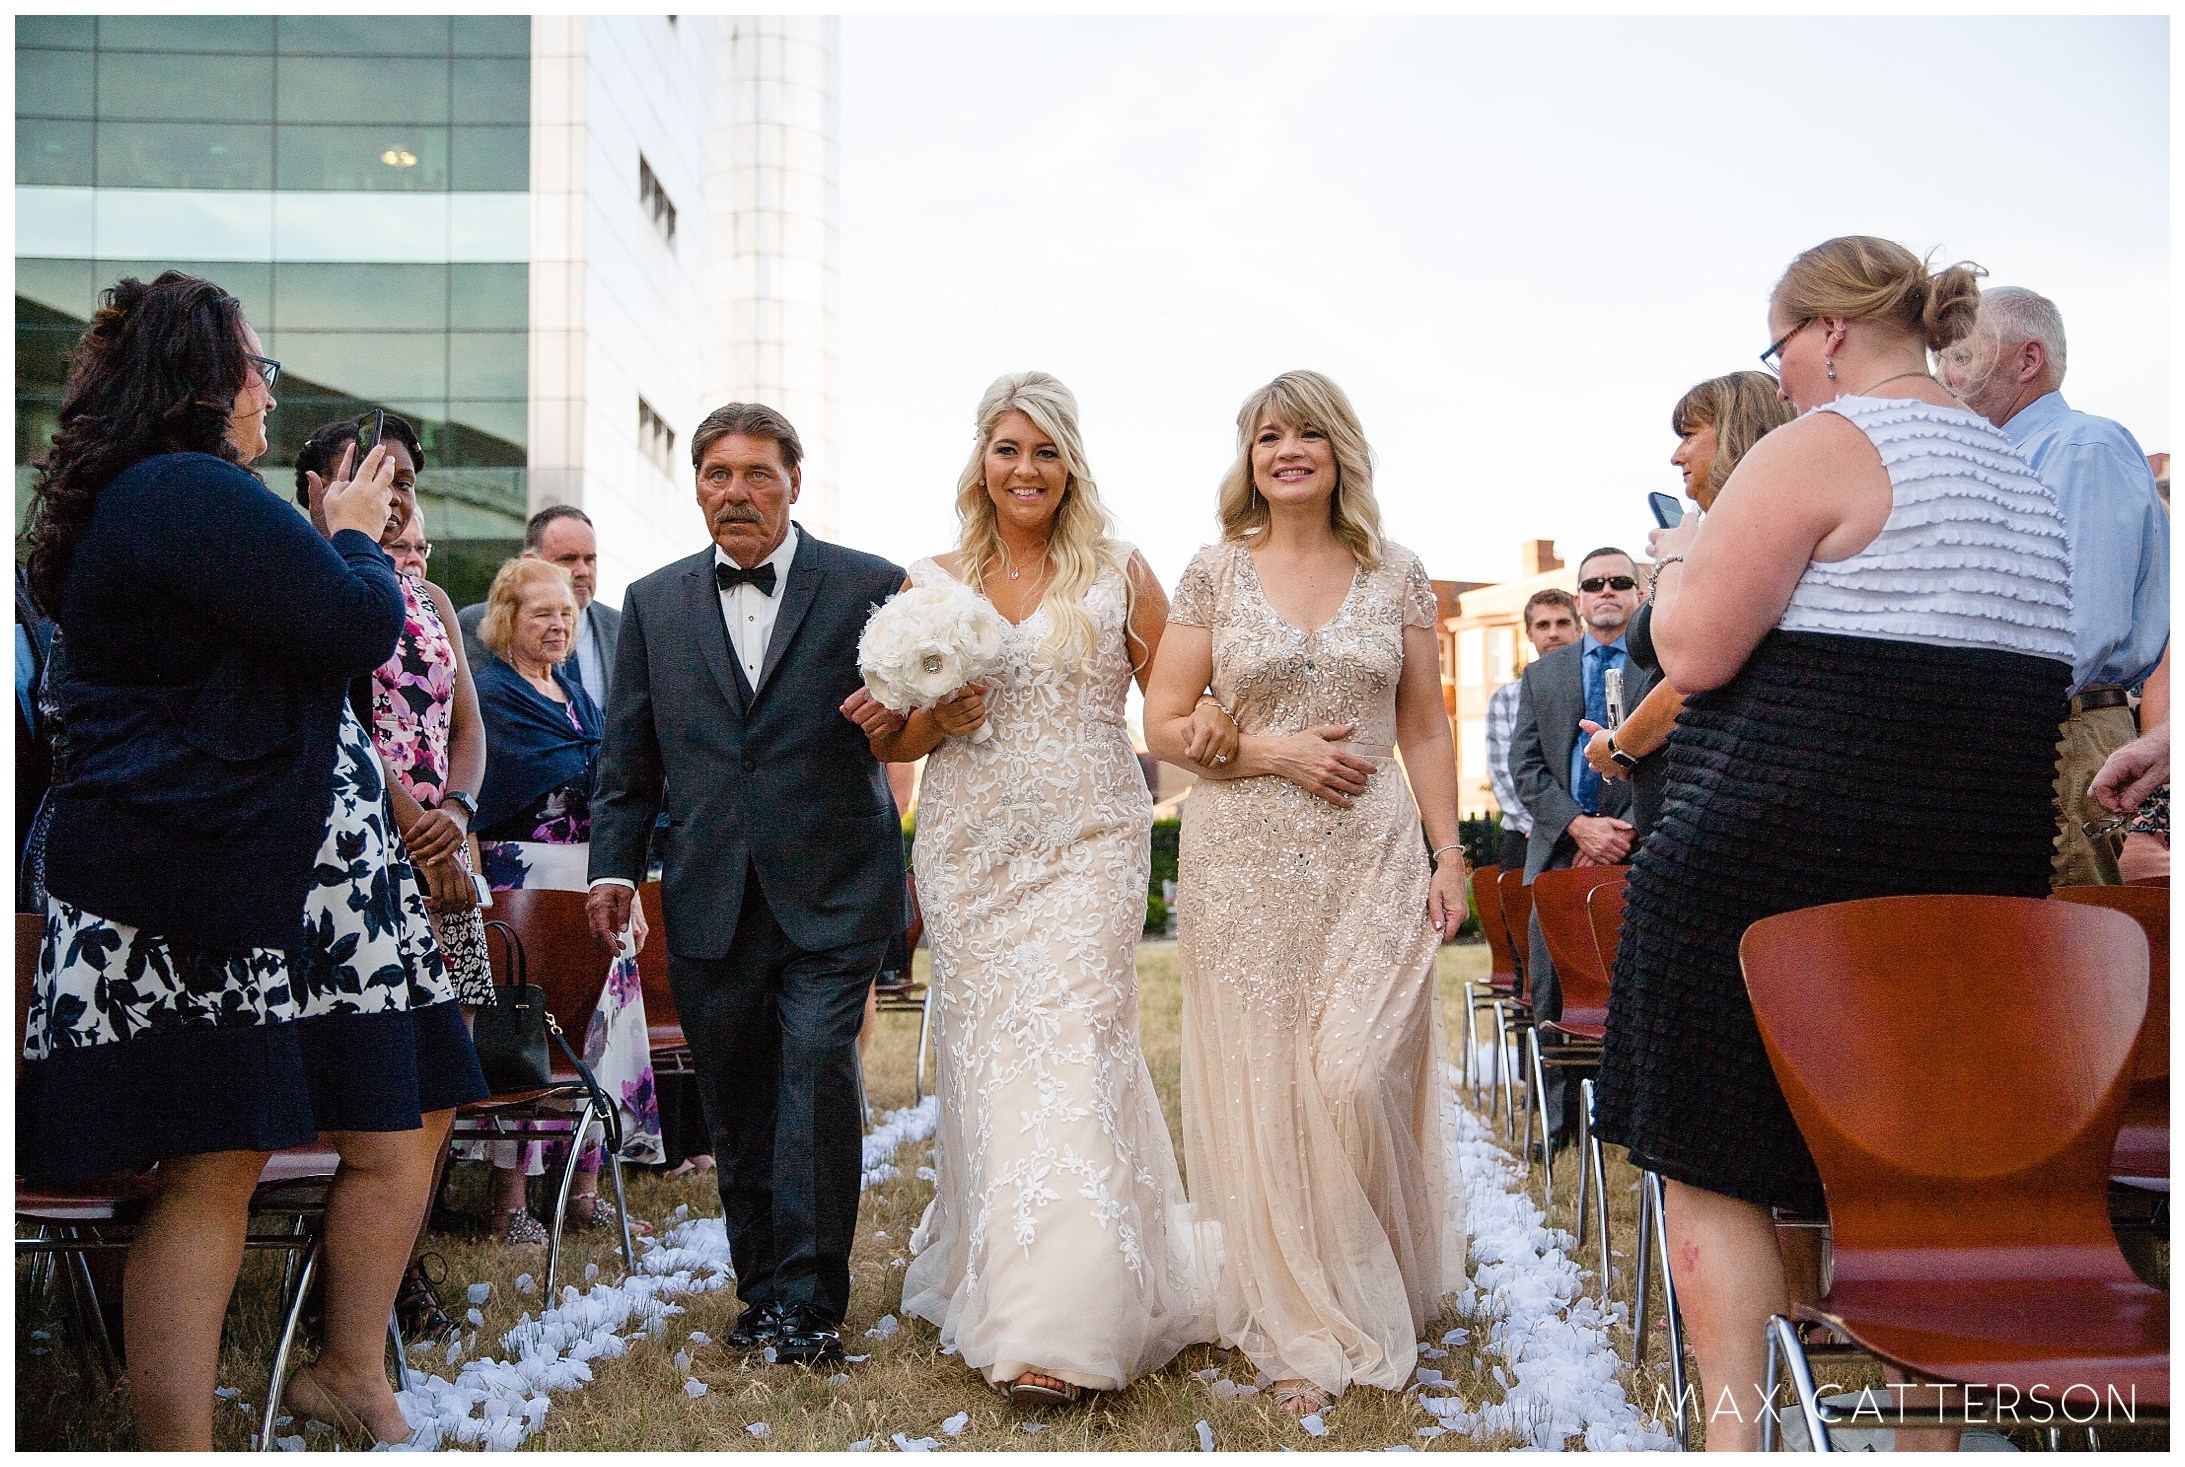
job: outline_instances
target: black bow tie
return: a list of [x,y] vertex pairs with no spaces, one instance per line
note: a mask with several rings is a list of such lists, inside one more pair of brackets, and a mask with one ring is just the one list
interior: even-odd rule
[[716,562],[716,579],[719,590],[725,593],[739,585],[749,583],[771,598],[774,592],[777,578],[772,563],[764,563],[749,569],[742,569],[726,562]]

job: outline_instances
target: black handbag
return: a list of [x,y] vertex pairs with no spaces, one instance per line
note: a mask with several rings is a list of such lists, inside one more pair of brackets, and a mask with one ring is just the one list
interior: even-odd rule
[[589,1096],[591,1107],[602,1120],[610,1153],[619,1154],[623,1144],[618,1108],[610,1103],[583,1059],[572,1049],[546,1003],[544,990],[528,982],[527,958],[520,937],[507,922],[490,919],[484,924],[489,934],[498,929],[508,950],[509,983],[496,985],[494,1002],[480,1006],[473,1015],[472,1041],[491,1093],[500,1094],[549,1088],[553,1083],[547,1041],[549,1033],[573,1066]]

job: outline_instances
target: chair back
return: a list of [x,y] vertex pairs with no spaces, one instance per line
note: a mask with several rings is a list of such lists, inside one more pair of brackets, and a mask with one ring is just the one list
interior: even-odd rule
[[[495,892],[490,919],[507,923],[516,933],[524,950],[528,982],[542,989],[548,1009],[572,1049],[582,1055],[589,1023],[603,993],[612,958],[592,937],[586,913],[586,893],[546,889],[519,889]],[[489,941],[496,982],[510,982],[506,943]],[[549,1041],[549,1057],[554,1077],[574,1079],[576,1073],[560,1050]]]
[[1617,949],[1625,906],[1626,881],[1604,882],[1587,892],[1586,904],[1596,957],[1602,972],[1609,975],[1612,983]]
[[1497,881],[1502,918],[1511,943],[1514,969],[1522,980],[1530,957],[1530,921],[1534,900],[1530,888],[1525,884],[1523,867],[1500,871]]
[[2139,923],[2149,947],[2149,988],[2147,1010],[2135,1047],[2132,1090],[2111,1167],[2115,1176],[2168,1177],[2170,1039],[2168,939],[2170,906],[2166,890],[2151,887],[2094,885],[2057,888],[2051,899],[2105,907],[2125,913]]
[[1511,989],[1515,986],[1517,971],[1508,928],[1503,916],[1498,880],[1501,869],[1492,865],[1475,868],[1471,874],[1471,890],[1473,909],[1490,949],[1491,959],[1490,986],[1500,989]]
[[1586,899],[1596,888],[1613,885],[1620,889],[1629,871],[1629,866],[1587,866],[1540,872],[1531,888],[1533,903],[1561,989],[1563,1020],[1574,1023],[1597,1024],[1605,1022],[1608,999],[1608,973],[1598,956]]
[[35,913],[17,913],[15,921],[15,960],[17,1025],[15,1033],[16,1070],[19,1074],[23,1060],[24,1043],[27,1037],[27,1017],[33,1001],[37,970],[42,943],[44,915]]
[[687,1042],[671,992],[668,975],[668,950],[660,882],[648,882],[639,887],[639,899],[649,933],[638,959],[650,1046],[655,1051],[683,1048]]
[[2170,876],[2165,874],[2136,878],[2125,884],[2129,886],[2168,889],[2170,885]]
[[1739,951],[1756,1021],[1784,1095],[1817,1165],[1828,1198],[1836,1281],[1906,1283],[1948,1275],[2002,1280],[2102,1280],[2137,1287],[2112,1234],[2107,1205],[2108,1164],[2130,1083],[2130,1064],[2147,1005],[2147,942],[2136,923],[2122,913],[2073,903],[2009,897],[1911,896],[1834,903],[1766,918],[1746,929]]

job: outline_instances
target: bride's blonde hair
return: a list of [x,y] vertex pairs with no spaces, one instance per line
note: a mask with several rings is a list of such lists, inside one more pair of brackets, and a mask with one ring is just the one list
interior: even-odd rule
[[996,509],[985,484],[984,456],[1000,421],[1012,411],[1022,412],[1056,445],[1067,477],[1052,523],[1048,551],[1056,572],[1043,598],[1051,623],[1045,646],[1058,662],[1073,666],[1097,652],[1097,631],[1085,599],[1103,569],[1112,569],[1124,578],[1127,608],[1132,589],[1127,566],[1116,549],[1113,520],[1100,499],[1085,458],[1074,395],[1057,378],[1041,371],[1007,373],[992,382],[979,403],[974,447],[959,480],[956,503],[960,521],[959,557],[964,579],[984,594],[986,573],[1005,559]]

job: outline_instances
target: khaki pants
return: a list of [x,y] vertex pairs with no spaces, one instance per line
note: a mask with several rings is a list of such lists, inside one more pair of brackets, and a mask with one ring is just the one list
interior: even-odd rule
[[2121,706],[2070,714],[2061,726],[2055,790],[2059,818],[2051,886],[2122,884],[2117,864],[2124,833],[2120,830],[2092,842],[2083,833],[2082,821],[2107,819],[2111,814],[2088,796],[2088,787],[2110,755],[2139,735],[2130,708]]

